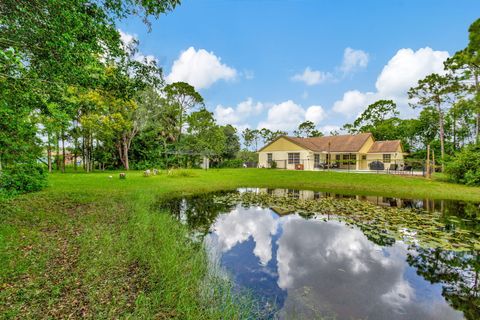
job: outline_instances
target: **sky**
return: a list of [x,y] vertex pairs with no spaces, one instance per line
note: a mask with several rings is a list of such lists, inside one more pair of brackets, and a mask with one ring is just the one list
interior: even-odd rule
[[480,16],[480,1],[476,0],[281,0],[183,0],[181,5],[172,12],[152,21],[151,30],[137,18],[130,18],[119,22],[118,27],[125,41],[135,38],[140,41],[138,58],[155,59],[162,68],[166,82],[185,81],[194,86],[204,98],[207,109],[213,112],[219,124],[232,124],[240,130],[247,128],[266,128],[291,132],[303,121],[310,120],[326,134],[354,120],[370,104],[380,99],[392,99],[397,102],[402,117],[415,117],[417,112],[408,106],[407,91],[427,74],[443,72],[443,61],[468,44],[468,26]]

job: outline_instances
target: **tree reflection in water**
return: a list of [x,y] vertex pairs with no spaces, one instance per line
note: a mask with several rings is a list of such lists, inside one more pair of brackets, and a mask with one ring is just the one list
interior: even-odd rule
[[432,283],[442,283],[442,294],[445,298],[455,309],[463,311],[466,319],[480,319],[480,282],[479,278],[480,264],[480,257],[478,252],[458,252],[446,251],[441,249],[421,248],[417,247],[407,255],[407,262],[416,269],[418,274]]

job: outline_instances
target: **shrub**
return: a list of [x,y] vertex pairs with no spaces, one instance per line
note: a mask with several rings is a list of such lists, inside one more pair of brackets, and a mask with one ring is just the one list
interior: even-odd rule
[[270,168],[272,169],[276,169],[277,167],[277,162],[276,161],[272,161],[270,164]]
[[2,172],[0,172],[0,193],[11,195],[30,192],[38,191],[47,186],[47,172],[43,166],[35,163],[24,163],[22,164],[17,164],[4,168]]
[[460,151],[455,154],[450,161],[446,163],[446,172],[450,179],[455,182],[475,186],[480,186],[480,144],[466,146]]
[[239,168],[243,167],[243,160],[241,159],[228,159],[230,160],[225,160],[219,164],[218,168]]

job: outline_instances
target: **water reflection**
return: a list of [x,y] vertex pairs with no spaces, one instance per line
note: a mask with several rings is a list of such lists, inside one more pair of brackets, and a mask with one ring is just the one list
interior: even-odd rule
[[469,217],[475,216],[480,213],[480,203],[454,200],[411,199],[378,196],[358,195],[337,194],[328,192],[305,190],[283,189],[253,188],[244,188],[239,191],[246,192],[267,193],[271,195],[280,196],[286,196],[294,198],[307,200],[329,198],[350,199],[354,199],[362,201],[366,201],[384,207],[389,207],[408,208],[433,212],[440,212],[445,214]]
[[[232,206],[216,203],[212,195],[205,195],[169,202],[168,206],[178,218],[184,222],[203,239],[220,264],[231,276],[238,288],[248,288],[258,297],[260,304],[273,312],[267,312],[268,317],[289,318],[316,318],[323,317],[341,319],[365,318],[372,319],[480,319],[479,275],[480,263],[478,252],[452,252],[429,248],[408,248],[404,243],[394,242],[371,241],[359,230],[336,220],[306,219],[296,214],[255,207]],[[286,191],[296,198],[311,194],[304,191]],[[255,192],[285,192],[277,190],[272,191],[255,188]]]

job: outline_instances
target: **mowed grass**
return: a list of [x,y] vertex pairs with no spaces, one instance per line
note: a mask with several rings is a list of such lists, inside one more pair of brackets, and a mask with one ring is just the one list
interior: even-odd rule
[[54,174],[50,176],[50,187],[41,192],[24,195],[0,204],[0,318],[34,319],[43,318],[62,318],[201,319],[229,319],[244,318],[249,311],[248,302],[232,296],[228,283],[209,274],[207,258],[203,246],[189,241],[184,227],[164,212],[160,212],[155,206],[159,198],[243,187],[256,187],[308,189],[341,193],[381,195],[408,198],[450,199],[480,201],[480,189],[447,183],[439,179],[427,180],[422,178],[367,174],[324,172],[300,172],[260,169],[214,169],[209,171],[193,170],[178,170],[168,174],[164,172],[157,176],[143,177],[142,172],[127,172],[127,180],[120,180],[117,172]]

